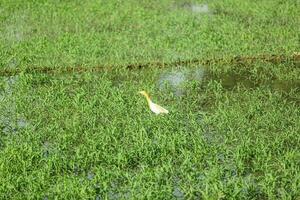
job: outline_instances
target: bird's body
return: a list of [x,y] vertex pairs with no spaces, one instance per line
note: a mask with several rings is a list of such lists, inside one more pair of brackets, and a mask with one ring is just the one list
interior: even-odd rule
[[159,105],[156,104],[152,102],[148,93],[144,91],[139,92],[141,95],[142,93],[143,97],[144,95],[148,103],[150,110],[156,114],[167,114],[169,111]]

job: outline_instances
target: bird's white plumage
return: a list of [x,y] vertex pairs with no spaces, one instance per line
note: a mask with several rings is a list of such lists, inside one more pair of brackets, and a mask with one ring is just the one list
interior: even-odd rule
[[139,93],[143,95],[144,95],[147,100],[149,107],[151,111],[158,115],[159,114],[165,114],[169,113],[169,111],[159,105],[156,104],[152,102],[148,93],[144,91],[140,91]]
[[164,108],[156,104],[151,101],[149,103],[150,110],[156,114],[160,114],[163,113],[167,114],[168,112],[169,111]]

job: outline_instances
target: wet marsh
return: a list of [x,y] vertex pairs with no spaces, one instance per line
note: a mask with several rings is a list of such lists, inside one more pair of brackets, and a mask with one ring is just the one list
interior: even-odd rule
[[[198,199],[300,199],[300,121],[300,76],[299,59],[292,52],[299,52],[298,30],[300,19],[298,13],[300,5],[294,1],[262,1],[258,2],[234,0],[216,1],[162,1],[156,2],[138,1],[126,1],[121,5],[116,1],[90,1],[81,2],[62,2],[58,5],[50,1],[21,3],[1,2],[0,55],[0,177],[1,181],[0,192],[1,199]],[[154,101],[170,110],[169,115],[155,116],[148,108],[143,98],[136,93],[141,90],[149,91]],[[270,58],[245,59],[262,54],[276,55]],[[212,62],[191,62],[195,60],[212,60]],[[281,55],[285,55],[291,59],[282,59]],[[220,56],[224,61],[217,61]],[[158,63],[149,65],[144,63]]]

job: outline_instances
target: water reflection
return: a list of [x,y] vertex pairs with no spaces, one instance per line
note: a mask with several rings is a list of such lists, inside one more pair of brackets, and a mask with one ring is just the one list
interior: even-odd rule
[[87,179],[91,181],[95,176],[95,175],[92,171],[88,171],[87,175]]
[[186,2],[182,4],[179,6],[191,12],[199,14],[206,14],[210,13],[210,10],[208,4],[204,3],[202,4],[194,3],[190,3]]
[[7,65],[9,69],[10,68],[13,69],[18,67],[19,63],[17,59],[16,58],[12,58],[8,63]]
[[199,67],[201,68],[193,69],[181,69],[168,71],[161,74],[158,81],[158,85],[159,89],[163,91],[166,90],[171,89],[175,96],[183,96],[185,92],[184,87],[184,85],[190,81],[202,81],[204,77],[205,72],[205,68],[203,67]]
[[0,123],[2,127],[2,131],[6,134],[12,133],[16,133],[19,130],[27,127],[29,123],[28,122],[24,117],[22,117],[18,116],[15,99],[14,93],[15,87],[19,79],[19,76],[11,76],[9,77],[4,79],[5,85],[4,89],[1,92],[0,98],[1,104],[6,106],[2,107],[0,118]]
[[247,74],[239,74],[234,72],[230,72],[218,74],[219,73],[214,73],[206,67],[202,66],[197,66],[199,67],[189,69],[185,68],[174,69],[165,71],[159,76],[157,82],[159,90],[166,92],[170,91],[177,97],[185,95],[187,89],[186,84],[195,81],[201,85],[205,85],[212,81],[216,81],[220,83],[223,89],[228,90],[233,90],[238,87],[244,87],[245,89],[256,88],[261,86],[265,86],[270,88],[276,91],[284,92],[288,92],[292,90],[300,90],[300,80],[264,80],[259,81],[248,77]]
[[175,199],[184,199],[184,195],[185,196],[183,192],[180,187],[181,180],[178,176],[174,176],[174,178],[173,182],[174,186],[172,194]]
[[195,13],[209,13],[209,9],[207,4],[191,4],[190,7],[191,11]]

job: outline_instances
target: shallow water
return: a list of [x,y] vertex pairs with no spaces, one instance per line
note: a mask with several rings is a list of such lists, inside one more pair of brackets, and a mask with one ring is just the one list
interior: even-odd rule
[[44,141],[42,145],[43,152],[43,156],[45,157],[49,157],[50,154],[52,150],[52,144],[48,141]]
[[176,186],[177,187],[174,187],[173,193],[172,193],[175,199],[181,200],[186,198],[184,198],[184,194],[181,190],[180,187]]
[[205,70],[204,66],[196,69],[180,69],[163,72],[159,77],[157,82],[158,86],[158,87],[161,91],[165,91],[169,89],[173,92],[175,96],[183,96],[185,93],[184,84],[185,84],[191,81],[196,81],[201,82],[205,76]]
[[228,90],[234,90],[237,86],[243,87],[247,89],[255,88],[263,86],[264,87],[268,87],[276,91],[284,92],[288,92],[292,90],[300,90],[300,80],[277,80],[259,81],[251,79],[245,74],[239,74],[232,72],[231,73],[217,74],[212,73],[208,68],[203,66],[198,67],[189,69],[183,68],[176,69],[166,70],[158,77],[157,84],[158,88],[162,91],[166,91],[170,90],[176,97],[182,96],[186,93],[186,89],[185,84],[195,81],[201,85],[205,85],[212,81],[216,81],[221,84],[223,89]]
[[174,186],[172,194],[175,199],[184,199],[184,195],[185,196],[179,185],[181,181],[181,179],[179,177],[175,176],[173,182]]
[[207,143],[211,145],[215,144],[219,144],[224,143],[224,136],[211,131],[205,131],[204,133],[203,131],[202,138],[206,143]]
[[202,14],[206,14],[210,13],[210,10],[208,4],[204,3],[200,4],[196,3],[187,3],[187,2],[182,4],[179,6],[193,13]]
[[300,89],[300,80],[293,81],[281,80],[276,80],[272,81],[270,85],[274,90],[286,92],[293,90],[295,90],[299,91]]
[[184,72],[179,71],[175,72],[177,71],[173,72],[167,73],[161,75],[158,81],[158,85],[160,90],[164,90],[168,88],[166,87],[171,87],[172,91],[174,92],[176,96],[182,96],[183,94],[183,90],[182,85],[186,79]]
[[3,34],[2,36],[9,42],[17,43],[23,41],[25,38],[26,33],[30,28],[29,29],[30,26],[26,23],[27,19],[28,13],[27,11],[23,9],[24,10],[17,11],[12,14],[11,15],[9,19],[5,23]]
[[8,65],[8,68],[14,69],[18,67],[19,63],[17,59],[14,58],[9,61],[7,67]]
[[91,181],[95,176],[95,175],[92,171],[88,171],[87,175],[87,179]]
[[6,82],[6,86],[2,92],[0,96],[0,100],[8,106],[4,107],[3,106],[3,110],[1,110],[0,123],[1,123],[3,127],[2,131],[6,134],[12,133],[16,133],[19,130],[25,128],[29,125],[29,122],[23,117],[19,117],[16,110],[16,106],[13,95],[14,91],[14,88],[16,84],[19,79],[19,76],[12,76],[5,79],[3,80]]
[[209,13],[209,9],[207,4],[191,4],[190,7],[191,11],[195,13]]

